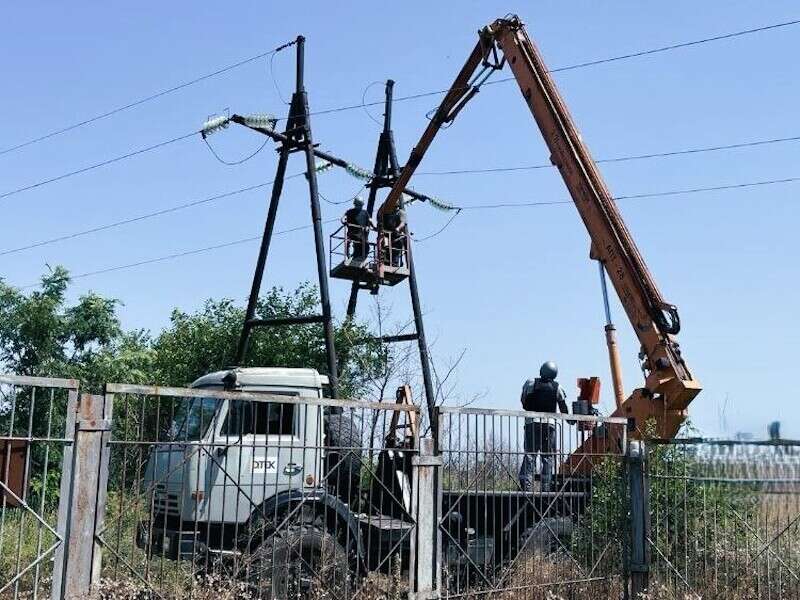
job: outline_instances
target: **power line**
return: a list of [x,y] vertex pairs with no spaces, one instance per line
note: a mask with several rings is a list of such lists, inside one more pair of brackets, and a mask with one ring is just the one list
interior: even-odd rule
[[234,161],[229,161],[222,158],[209,143],[208,138],[204,135],[203,141],[217,161],[228,166],[236,166],[248,161],[261,152],[271,140],[269,137],[266,137],[263,143],[254,150],[254,151],[242,158]]
[[52,131],[48,133],[4,149],[0,150],[0,156],[79,128],[167,95],[196,84],[265,57],[275,54],[280,49],[276,49],[268,52],[260,53],[201,76],[120,106],[73,124]]
[[44,180],[0,194],[0,200],[21,193],[55,182],[80,174],[114,163],[160,148],[189,138],[198,134],[197,130],[193,132],[167,140],[109,159],[72,171]]
[[[605,163],[614,163],[676,156],[754,147],[771,144],[800,141],[800,136],[792,136],[790,137],[774,138],[722,145],[685,149],[663,152],[615,157],[595,160],[596,164]],[[451,175],[497,173],[554,168],[552,164],[546,163],[533,165],[509,167],[481,168],[433,171],[421,171],[414,175]]]
[[661,53],[674,50],[703,44],[777,29],[800,24],[800,20],[792,20],[764,26],[742,30],[699,39],[685,42],[677,43],[645,50],[603,59],[588,61],[558,68],[552,70],[549,72],[560,72],[593,66],[623,60]]
[[455,211],[444,225],[440,229],[433,233],[420,238],[414,238],[414,242],[418,243],[427,241],[436,237],[442,233],[453,223],[455,219],[460,213],[461,209],[460,208]]
[[[551,73],[577,69],[664,52],[677,49],[756,33],[796,25],[800,20],[793,20],[765,26],[737,31],[719,35],[640,51],[632,53],[574,64],[552,69]],[[83,121],[5,150],[0,151],[0,155],[48,138],[117,113],[215,76],[268,55],[272,55],[292,44],[291,42],[269,52],[262,53],[216,71]],[[0,200],[13,195],[20,193],[82,173],[147,152],[192,136],[195,132],[179,137],[52,178],[0,194]],[[704,152],[796,140],[798,137],[759,141],[718,147],[694,149],[648,155],[643,155],[602,160],[597,162],[617,162],[700,152]],[[473,173],[482,172],[501,172],[547,168],[551,165],[533,165],[525,167],[516,167],[439,172],[421,172],[420,175]],[[382,100],[365,104],[363,100],[358,104],[311,112],[312,115],[328,114],[383,104]],[[449,90],[438,90],[399,97],[395,101],[406,101],[445,93]],[[209,144],[209,148],[218,160],[226,164],[239,164],[251,158],[264,147],[266,142],[252,154],[237,162],[229,163],[220,158]],[[512,77],[485,83],[486,85],[512,81]]]
[[[261,239],[260,235],[214,245],[130,263],[87,272],[72,276],[75,279],[157,263],[245,243]],[[734,184],[658,192],[617,196],[615,200],[629,200],[714,191],[799,182],[800,177],[786,178]],[[459,213],[463,210],[482,210],[557,205],[573,204],[572,200],[558,200],[521,203],[507,203],[476,205],[459,207]],[[278,235],[309,228],[312,225],[306,225],[274,233]],[[438,235],[453,222],[454,216],[442,229],[424,239],[429,239]],[[322,222],[328,224],[339,221],[337,217]],[[27,289],[41,284],[24,285],[21,289]]]
[[[684,42],[677,43],[605,58],[585,61],[552,69],[548,72],[554,73],[574,70],[651,55],[704,44],[792,26],[800,24],[800,19],[767,25],[755,28],[746,29]],[[383,105],[384,101],[374,101],[374,102],[354,104],[313,111],[309,115],[323,115],[365,108],[369,106]],[[450,89],[428,91],[394,98],[393,102],[400,102],[418,99],[432,96],[446,94]],[[508,77],[486,82],[484,85],[491,85],[513,81],[514,77]]]
[[[81,273],[74,275],[69,275],[71,280],[83,278],[137,267],[166,261],[243,244],[262,239],[262,235],[258,235],[194,249],[130,263],[105,268]],[[306,229],[310,229],[313,225],[304,225],[272,233],[273,236],[282,235]],[[40,282],[21,287],[20,289],[27,289],[39,286]],[[339,220],[337,219],[330,219],[322,222],[326,224]]]
[[[204,198],[176,205],[155,211],[108,223],[87,229],[54,237],[14,248],[4,250],[0,250],[0,256],[5,256],[63,241],[69,240],[95,233],[165,215],[237,195],[263,188],[272,185],[275,181],[268,181],[241,188]],[[287,175],[285,180],[301,177],[306,173]]]
[[[788,178],[776,179],[703,187],[691,188],[645,193],[615,196],[614,200],[629,200],[681,195],[755,187],[779,184],[794,183],[800,181],[800,177],[792,177]],[[556,201],[540,201],[516,203],[503,203],[460,206],[460,210],[475,210],[496,209],[528,207],[563,204],[572,204],[573,200],[560,200]]]
[[[155,211],[108,223],[87,229],[58,236],[21,246],[0,251],[0,257],[104,231],[172,213],[263,188],[272,185],[275,181],[267,181],[225,192],[204,198],[183,203]],[[737,189],[796,182],[799,178],[786,178],[713,186],[618,196],[615,200],[635,199]],[[457,206],[453,215],[441,229],[430,235],[415,240],[421,242],[439,235],[449,226],[461,210],[475,210],[530,207],[571,204],[572,200],[555,200],[551,201],[538,201],[518,203],[502,203],[478,205]],[[334,206],[350,202],[352,198],[342,201],[331,201],[320,194],[325,201]],[[305,176],[305,173],[296,173],[284,177],[288,180]]]
[[[0,156],[79,128],[178,91],[265,57],[273,55],[292,44],[291,42],[275,49],[252,56],[198,77],[125,104],[83,120],[0,150]],[[796,25],[800,20],[793,20],[760,27],[742,30],[699,39],[596,60],[591,60],[552,69],[550,72],[562,72],[645,56],[708,43]],[[367,103],[363,103],[310,112],[311,115],[322,115],[380,105],[382,101]],[[437,90],[398,97],[393,101],[398,102],[412,100],[446,93],[449,90]],[[489,85],[510,81],[514,78],[505,78],[485,83]]]

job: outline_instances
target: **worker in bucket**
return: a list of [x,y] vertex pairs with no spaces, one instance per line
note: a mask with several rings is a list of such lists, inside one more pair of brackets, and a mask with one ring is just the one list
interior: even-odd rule
[[401,198],[398,202],[397,206],[393,211],[387,212],[382,215],[382,221],[381,225],[388,238],[387,248],[384,254],[383,263],[396,267],[403,266],[405,252],[407,231],[407,218],[404,200]]
[[[532,491],[535,474],[536,455],[538,454],[541,462],[540,477],[542,491],[551,489],[554,466],[557,450],[557,430],[554,419],[525,417],[524,430],[524,456],[519,475],[522,491]],[[558,408],[563,414],[568,414],[565,392],[556,380],[558,368],[554,362],[548,361],[540,367],[540,377],[526,381],[522,389],[521,400],[524,411],[556,413]]]
[[342,221],[347,227],[347,237],[349,248],[347,249],[348,257],[357,260],[362,261],[366,258],[367,252],[369,226],[371,225],[371,219],[369,214],[365,208],[363,200],[358,196],[353,199],[353,207],[347,210],[344,215]]

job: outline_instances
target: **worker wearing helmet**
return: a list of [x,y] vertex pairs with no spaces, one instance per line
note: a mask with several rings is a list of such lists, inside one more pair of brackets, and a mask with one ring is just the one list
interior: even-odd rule
[[396,208],[392,211],[383,213],[381,226],[387,238],[387,244],[383,260],[385,264],[397,267],[404,265],[407,236],[407,218],[404,200],[401,198],[398,202]]
[[[541,458],[541,489],[546,490],[550,488],[553,474],[553,466],[557,449],[557,430],[554,419],[526,417],[524,429],[524,456],[519,475],[521,488],[525,491],[532,491],[535,474],[536,454]],[[554,362],[548,361],[541,366],[539,378],[526,381],[522,389],[521,400],[524,411],[555,413],[559,410],[564,414],[568,413],[565,392],[556,380],[558,368]]]
[[371,224],[371,219],[366,209],[364,209],[364,202],[358,195],[353,201],[353,207],[345,212],[342,222],[347,225],[348,254],[347,258],[352,258],[359,261],[363,261],[367,256],[368,231]]

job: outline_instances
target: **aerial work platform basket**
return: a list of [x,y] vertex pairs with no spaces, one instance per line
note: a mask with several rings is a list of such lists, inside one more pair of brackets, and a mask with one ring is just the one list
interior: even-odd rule
[[349,280],[362,283],[366,287],[373,288],[379,285],[393,286],[408,278],[409,272],[407,250],[407,236],[405,232],[388,231],[351,224],[343,224],[330,237],[330,277]]

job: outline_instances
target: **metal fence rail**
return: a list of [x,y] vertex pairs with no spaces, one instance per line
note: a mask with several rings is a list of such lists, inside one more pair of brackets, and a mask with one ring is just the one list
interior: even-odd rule
[[[572,597],[612,597],[620,588],[625,527],[627,484],[622,470],[626,441],[626,420],[586,416],[567,417],[551,414],[469,408],[442,408],[439,417],[439,442],[443,463],[442,469],[440,531],[445,569],[441,584],[442,597],[454,597],[513,593],[528,598],[563,592]],[[603,439],[612,443],[593,444],[591,440]]]
[[793,443],[757,443],[697,440],[675,440],[650,444],[648,454],[650,490],[652,568],[651,585],[660,586],[677,596],[693,593],[706,598],[799,598],[800,593],[800,445]]
[[63,379],[0,375],[0,598],[42,598],[58,594],[65,550],[64,546],[68,492],[71,481],[70,473],[78,381]]
[[418,410],[411,406],[284,395],[108,384],[105,402],[113,406],[113,427],[109,443],[108,494],[104,521],[96,535],[103,549],[102,577],[108,580],[127,579],[152,594],[167,598],[207,585],[209,578],[262,597],[289,598],[321,591],[334,598],[350,599],[371,585],[384,592],[399,589],[406,591],[410,548],[415,532],[415,516],[411,512],[412,460],[417,453],[417,438],[411,434]]

